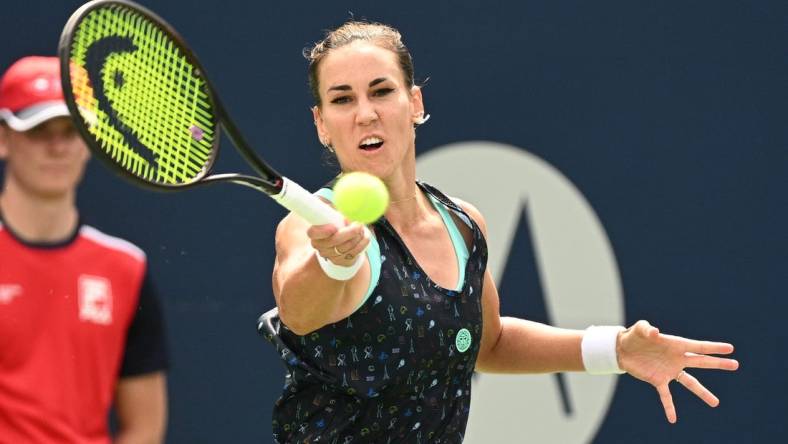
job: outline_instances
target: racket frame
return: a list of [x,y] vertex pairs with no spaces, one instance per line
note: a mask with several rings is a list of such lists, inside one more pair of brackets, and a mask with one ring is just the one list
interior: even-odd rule
[[[227,112],[215,91],[206,71],[183,37],[165,20],[152,11],[136,3],[126,0],[93,0],[79,7],[71,16],[62,31],[58,48],[61,70],[61,80],[65,101],[77,129],[93,153],[105,164],[121,176],[144,188],[156,191],[175,191],[200,185],[221,182],[229,182],[250,187],[270,195],[274,196],[282,193],[286,179],[257,155],[247,142]],[[196,70],[204,82],[205,90],[215,115],[215,133],[208,160],[195,178],[188,182],[176,183],[162,183],[148,181],[130,172],[113,160],[110,154],[100,146],[94,135],[90,133],[74,96],[71,75],[71,44],[74,34],[81,22],[93,10],[115,5],[129,9],[142,15],[169,37]],[[211,174],[218,154],[222,128],[239,153],[260,177],[234,173],[220,174]]]

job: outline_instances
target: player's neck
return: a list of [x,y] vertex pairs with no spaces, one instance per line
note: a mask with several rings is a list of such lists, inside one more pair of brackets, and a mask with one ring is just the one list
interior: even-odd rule
[[434,223],[437,214],[428,198],[414,182],[412,191],[408,194],[391,201],[385,214],[387,219],[397,232],[404,234],[410,232],[418,232],[423,231],[425,227]]
[[386,214],[386,218],[395,230],[402,235],[411,232],[422,232],[426,226],[430,225],[435,221],[434,218],[437,214],[428,198],[424,194],[417,186],[414,198],[405,200],[398,204],[390,204]]
[[389,205],[385,214],[390,223],[395,227],[416,223],[421,219],[429,212],[428,203],[416,183],[414,174],[408,174],[403,171],[415,171],[415,169],[402,169],[385,180],[390,196]]
[[8,184],[0,196],[0,211],[5,225],[24,241],[34,243],[49,243],[61,241],[72,235],[78,224],[78,215],[73,196],[65,196],[56,199],[36,198],[28,196]]

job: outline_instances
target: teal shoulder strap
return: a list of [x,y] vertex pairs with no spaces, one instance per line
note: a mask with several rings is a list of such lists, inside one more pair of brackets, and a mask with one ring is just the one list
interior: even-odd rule
[[436,198],[430,194],[428,195],[433,205],[441,216],[449,234],[454,248],[457,259],[458,271],[458,281],[456,285],[455,291],[461,291],[463,287],[465,279],[465,271],[467,262],[469,258],[469,254],[467,246],[454,220],[451,216],[447,207]]

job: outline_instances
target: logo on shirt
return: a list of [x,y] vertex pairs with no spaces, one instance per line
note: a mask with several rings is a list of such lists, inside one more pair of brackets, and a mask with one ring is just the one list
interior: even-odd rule
[[22,287],[17,284],[0,284],[0,304],[7,304],[11,302],[14,298],[22,294]]
[[78,282],[79,314],[79,319],[83,321],[104,325],[108,325],[112,323],[112,294],[110,281],[106,278],[86,275],[81,275]]
[[470,347],[472,342],[472,338],[470,333],[468,329],[462,328],[457,334],[455,339],[455,343],[457,350],[461,353],[466,352]]

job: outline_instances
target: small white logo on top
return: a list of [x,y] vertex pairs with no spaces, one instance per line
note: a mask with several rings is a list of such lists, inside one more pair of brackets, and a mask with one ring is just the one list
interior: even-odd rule
[[22,294],[22,287],[17,284],[0,284],[0,304],[7,304],[11,302],[14,298]]
[[92,322],[103,325],[108,325],[112,323],[112,293],[110,281],[105,278],[86,275],[81,275],[78,282],[79,298],[79,320]]

